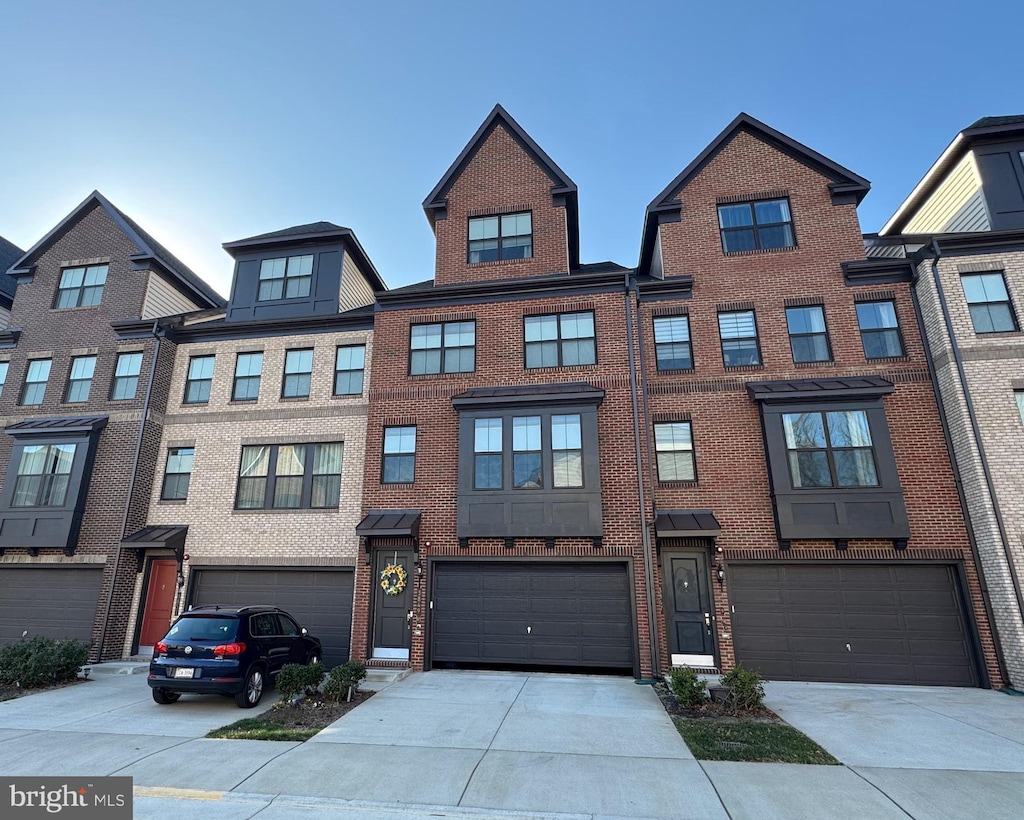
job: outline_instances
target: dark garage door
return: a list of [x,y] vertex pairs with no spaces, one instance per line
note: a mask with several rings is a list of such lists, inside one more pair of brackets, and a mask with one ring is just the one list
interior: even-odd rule
[[737,662],[760,670],[767,679],[931,685],[977,686],[976,669],[963,613],[955,568],[941,565],[761,564],[732,566],[729,578],[732,625]]
[[627,566],[623,564],[605,563],[586,564],[483,562],[438,562],[434,567],[432,638],[432,660],[435,665],[447,663],[522,666],[570,666],[634,670],[633,621]]
[[28,636],[40,635],[59,639],[68,638],[90,641],[99,598],[102,576],[102,568],[33,567],[20,568],[6,567],[0,570],[0,643],[16,641],[27,631]]
[[353,596],[353,574],[351,570],[240,570],[196,569],[192,605],[226,604],[233,605],[265,604],[279,607],[294,615],[309,632],[321,640],[324,652],[324,664],[328,669],[349,659]]

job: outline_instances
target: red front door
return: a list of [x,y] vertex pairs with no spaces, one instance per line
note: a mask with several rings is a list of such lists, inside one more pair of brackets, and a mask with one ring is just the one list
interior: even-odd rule
[[145,646],[150,647],[165,636],[170,625],[177,580],[177,565],[174,559],[152,561],[139,642],[140,647]]

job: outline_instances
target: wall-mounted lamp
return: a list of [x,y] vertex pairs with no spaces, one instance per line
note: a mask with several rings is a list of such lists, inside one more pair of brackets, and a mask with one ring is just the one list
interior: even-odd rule
[[717,572],[717,576],[720,582],[724,582],[724,570],[722,567],[718,567]]

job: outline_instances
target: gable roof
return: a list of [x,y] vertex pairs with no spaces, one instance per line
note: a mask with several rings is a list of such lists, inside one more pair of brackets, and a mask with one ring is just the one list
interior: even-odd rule
[[129,217],[117,208],[98,191],[93,191],[88,197],[12,265],[11,274],[17,276],[31,273],[43,252],[88,210],[95,206],[101,207],[135,246],[139,252],[131,256],[131,260],[140,270],[144,263],[155,263],[156,268],[169,276],[202,307],[218,307],[226,305],[226,301],[204,281],[179,260]]
[[8,301],[14,298],[16,287],[16,281],[5,272],[24,255],[24,251],[19,248],[0,235],[0,296],[7,297]]
[[501,125],[552,181],[551,191],[555,205],[564,205],[567,210],[567,222],[570,256],[570,268],[579,266],[578,190],[575,183],[532,138],[500,104],[496,104],[464,148],[423,202],[423,207],[432,228],[437,218],[443,218],[447,205],[447,194],[456,181],[496,127]]
[[851,202],[858,204],[870,190],[870,182],[864,178],[744,112],[740,112],[692,162],[688,164],[648,206],[646,212],[638,271],[644,271],[649,266],[660,214],[677,215],[681,209],[678,193],[742,131],[749,133],[788,156],[831,180],[828,184],[834,203]]

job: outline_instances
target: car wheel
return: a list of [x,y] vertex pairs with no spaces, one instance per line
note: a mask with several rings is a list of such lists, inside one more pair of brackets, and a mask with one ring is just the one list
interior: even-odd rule
[[264,688],[264,677],[262,669],[255,667],[251,669],[246,677],[244,686],[242,690],[234,696],[236,704],[241,708],[253,708],[259,703],[262,697]]
[[164,705],[176,703],[180,697],[180,693],[168,691],[168,690],[160,688],[152,688],[152,694],[153,700],[158,704]]

